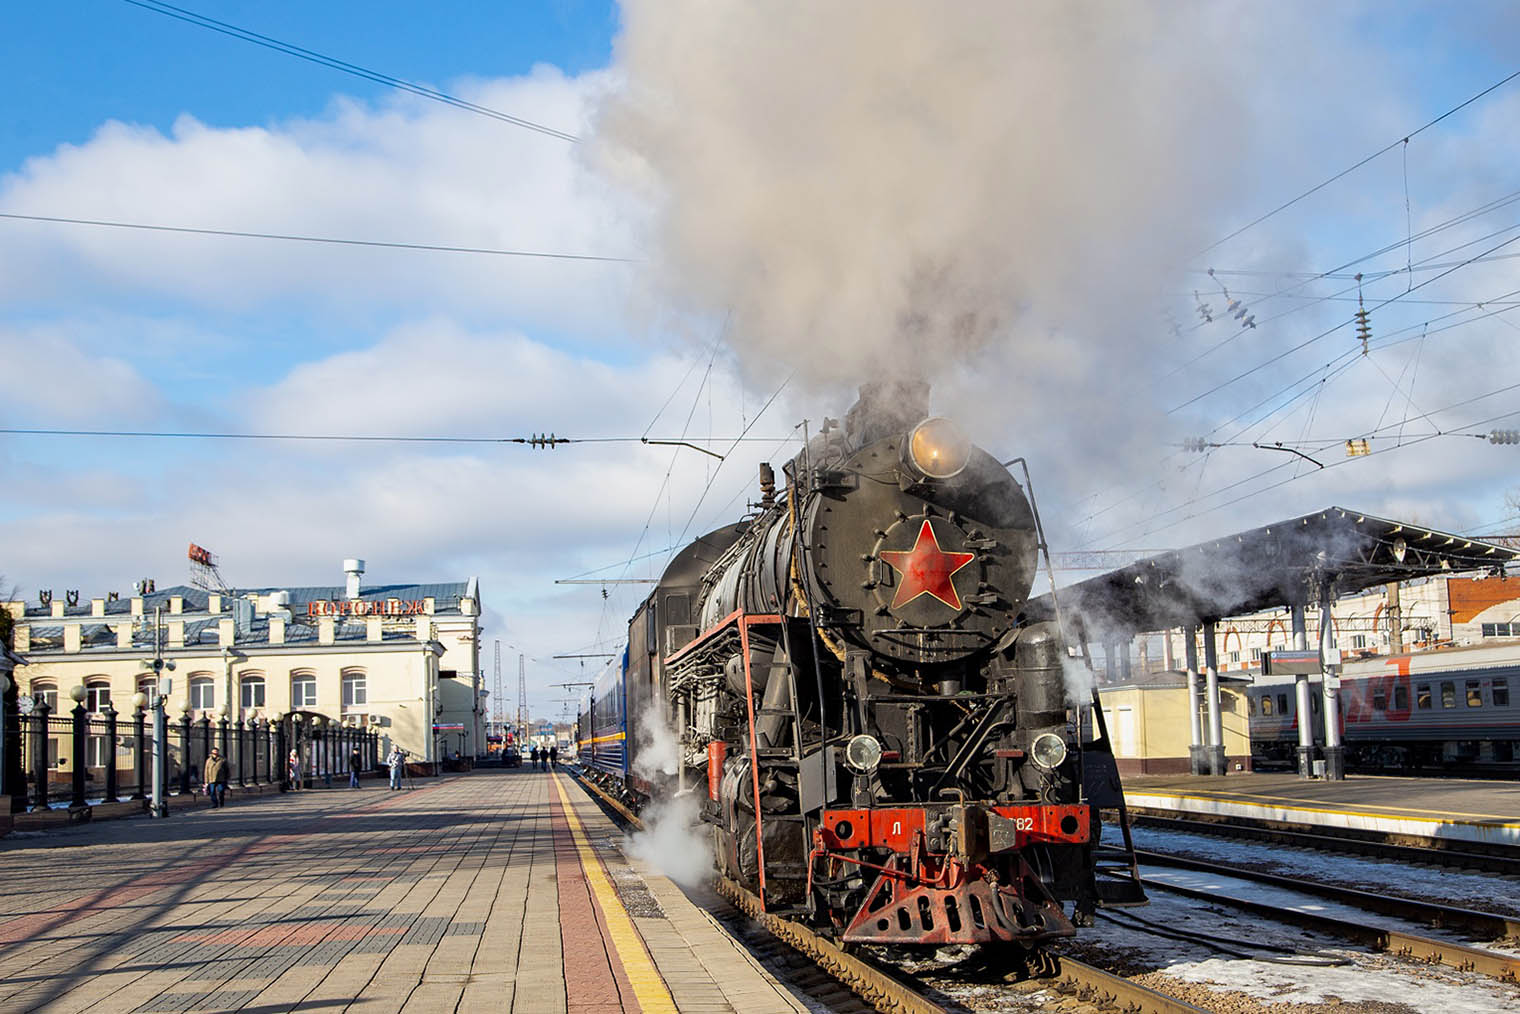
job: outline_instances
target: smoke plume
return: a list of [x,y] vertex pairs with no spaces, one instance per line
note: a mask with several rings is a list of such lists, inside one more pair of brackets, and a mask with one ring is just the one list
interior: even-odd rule
[[[1055,2],[926,4],[913,0],[852,0],[822,4],[754,4],[730,0],[625,0],[615,63],[625,83],[602,104],[592,158],[649,209],[650,262],[665,297],[686,310],[727,317],[730,339],[752,374],[798,369],[805,379],[826,384],[897,374],[939,380],[976,355],[1008,344],[1029,350],[1043,370],[1083,374],[1122,351],[1131,337],[1113,326],[1127,314],[1157,306],[1156,272],[1211,238],[1208,215],[1226,165],[1246,156],[1248,123],[1235,101],[1240,55],[1197,43],[1211,24],[1235,36],[1247,30],[1248,11],[1166,3]],[[1198,131],[1208,132],[1208,158],[1197,157]]]

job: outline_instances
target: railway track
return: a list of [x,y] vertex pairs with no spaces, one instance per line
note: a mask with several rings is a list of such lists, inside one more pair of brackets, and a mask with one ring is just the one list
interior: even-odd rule
[[[719,877],[716,886],[718,893],[751,922],[840,984],[871,1009],[888,1014],[951,1014],[962,1007],[947,1008],[924,995],[924,987],[877,963],[847,951],[799,923],[765,912],[759,898],[734,881]],[[1031,982],[1070,997],[1096,1011],[1124,1014],[1208,1014],[1205,1010],[1154,989],[1068,957],[1055,957],[1049,974]],[[566,768],[589,793],[628,826],[642,830],[643,822],[630,808],[572,769]],[[792,984],[837,1007],[808,975],[767,948],[760,947],[760,957],[790,968],[787,977]]]
[[1433,839],[1417,839],[1406,837],[1395,840],[1369,832],[1366,838],[1349,831],[1319,832],[1298,825],[1266,821],[1258,823],[1229,818],[1180,817],[1168,811],[1133,808],[1129,811],[1133,825],[1190,833],[1222,836],[1395,861],[1412,864],[1464,869],[1520,877],[1520,857],[1515,856],[1513,849],[1488,851],[1476,846],[1458,845]]
[[1136,850],[1136,856],[1142,864],[1159,865],[1225,876],[1309,894],[1372,912],[1412,920],[1431,927],[1461,931],[1477,939],[1494,940],[1509,938],[1520,939],[1520,918],[1410,898],[1394,897],[1369,891],[1315,881],[1306,881],[1283,875],[1146,850]]
[[[1507,954],[1319,913],[1286,908],[1266,902],[1237,897],[1221,891],[1191,887],[1143,877],[1147,889],[1160,890],[1205,902],[1224,905],[1272,920],[1339,937],[1375,950],[1418,961],[1445,965],[1463,971],[1474,972],[1507,982],[1520,981],[1520,956]],[[1294,885],[1293,890],[1312,892],[1321,885]],[[1220,874],[1242,879],[1236,871]]]

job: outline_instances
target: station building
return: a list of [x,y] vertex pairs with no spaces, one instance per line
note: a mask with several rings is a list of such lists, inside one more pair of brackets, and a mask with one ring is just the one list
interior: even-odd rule
[[[157,652],[175,664],[166,705],[171,723],[187,714],[193,719],[277,722],[294,713],[378,733],[382,757],[394,744],[427,765],[486,752],[479,646],[480,593],[477,579],[451,583],[362,586],[363,560],[347,560],[344,585],[210,590],[184,585],[156,591],[149,581],[128,599],[114,595],[86,600],[71,592],[62,599],[43,592],[36,603],[4,602],[13,622],[13,648],[22,661],[12,675],[21,693],[47,702],[55,716],[72,709],[71,689],[83,686],[87,710],[99,714],[108,703],[124,720],[134,712],[136,694],[149,692],[156,681],[148,664]],[[90,768],[105,763],[92,757]]]
[[[1328,609],[1331,640],[1348,675],[1363,670],[1354,663],[1396,656],[1440,657],[1453,665],[1466,664],[1474,651],[1488,649],[1482,658],[1493,670],[1520,665],[1520,576],[1504,574],[1427,577],[1384,585],[1340,597]],[[1183,666],[1186,631],[1180,628],[1139,634],[1129,642],[1109,644],[1115,650],[1097,663],[1104,716],[1122,775],[1187,773],[1190,767],[1191,724],[1186,670]],[[1263,683],[1262,656],[1292,647],[1290,610],[1279,608],[1219,619],[1215,627],[1214,657],[1218,659],[1221,723],[1228,770],[1252,770],[1251,719],[1258,714],[1248,688]],[[1318,645],[1326,611],[1310,603],[1305,615],[1308,643]],[[1294,705],[1291,682],[1260,707],[1291,716]],[[1209,656],[1199,629],[1193,653],[1197,659]],[[1510,686],[1500,677],[1506,706]]]

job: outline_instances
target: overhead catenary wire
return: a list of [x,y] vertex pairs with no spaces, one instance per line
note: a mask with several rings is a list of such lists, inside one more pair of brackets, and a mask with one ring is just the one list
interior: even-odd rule
[[0,219],[145,231],[346,246],[508,257],[618,263],[637,263],[639,258],[619,256],[496,248],[306,235],[214,228],[181,226],[8,212],[0,212]]
[[1360,160],[1247,223],[1201,250],[1194,257],[1201,256],[1210,252],[1339,180],[1413,138],[1502,87],[1520,76],[1519,69],[1422,125]]
[[[0,427],[0,435],[162,439],[400,443],[441,444],[515,444],[546,448],[564,444],[614,444],[633,443],[656,446],[684,446],[709,454],[716,454],[685,439],[630,436],[567,437],[548,434],[529,436],[447,436],[289,433],[252,433],[201,431],[160,431],[97,429],[67,429]],[[766,442],[776,439],[771,437],[750,437],[742,434],[737,437],[721,437],[702,438],[714,443]]]
[[157,0],[123,0],[133,6],[159,14],[357,77],[565,141],[578,142],[579,137],[569,132],[472,102],[427,86],[399,78],[267,36]]

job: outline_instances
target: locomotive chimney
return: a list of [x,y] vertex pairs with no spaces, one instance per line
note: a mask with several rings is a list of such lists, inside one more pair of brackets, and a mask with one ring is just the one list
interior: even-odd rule
[[877,380],[860,385],[858,400],[847,413],[845,421],[846,439],[850,446],[859,447],[883,438],[900,435],[928,416],[929,386],[927,382],[916,380]]
[[760,507],[768,510],[775,505],[775,474],[769,462],[762,462],[759,467],[759,478],[761,494]]

